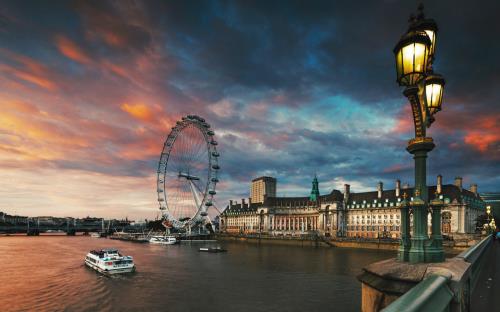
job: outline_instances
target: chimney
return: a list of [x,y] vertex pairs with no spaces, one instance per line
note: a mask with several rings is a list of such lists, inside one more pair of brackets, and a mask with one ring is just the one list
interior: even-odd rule
[[229,203],[229,208],[232,208],[233,204],[233,200],[230,200]]
[[348,201],[350,193],[350,185],[348,184],[344,184],[344,201]]
[[477,194],[477,184],[471,184],[470,189],[470,191],[474,193],[476,196]]
[[243,198],[241,199],[242,205],[242,209],[244,207],[245,203],[245,198]]
[[460,190],[461,192],[462,188],[462,177],[455,177],[455,184],[454,182],[455,186],[457,186]]
[[401,182],[398,178],[396,181],[395,196],[398,197],[400,196]]
[[248,204],[250,207],[251,201],[251,197],[249,197],[248,200]]
[[403,189],[409,189],[409,182],[408,184],[407,182],[403,184]]
[[439,195],[440,194],[442,193],[442,176],[440,174],[437,176],[437,180],[436,191]]
[[382,182],[378,182],[378,188],[377,186],[378,194],[378,198],[382,198],[383,184]]

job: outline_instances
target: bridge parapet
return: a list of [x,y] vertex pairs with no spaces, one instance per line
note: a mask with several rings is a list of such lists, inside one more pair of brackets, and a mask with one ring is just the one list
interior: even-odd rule
[[490,235],[477,244],[466,250],[457,256],[442,263],[437,263],[428,267],[424,279],[419,283],[381,311],[388,312],[413,311],[458,311],[456,312],[470,311],[471,294],[477,284],[482,267],[490,253],[493,237]]

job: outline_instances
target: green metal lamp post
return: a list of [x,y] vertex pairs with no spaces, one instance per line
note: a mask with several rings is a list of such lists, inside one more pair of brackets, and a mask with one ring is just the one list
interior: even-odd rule
[[[415,137],[408,142],[407,151],[412,154],[415,162],[415,186],[412,200],[408,202],[404,200],[401,205],[402,221],[406,223],[401,228],[401,240],[398,257],[402,261],[408,261],[412,263],[444,261],[444,254],[442,246],[441,225],[441,206],[438,193],[435,200],[429,202],[428,189],[426,183],[427,153],[431,151],[435,146],[432,138],[426,136],[426,130],[434,121],[434,115],[441,109],[443,89],[445,82],[442,76],[433,73],[432,65],[435,55],[437,24],[431,19],[425,19],[422,5],[420,5],[418,17],[410,17],[410,26],[408,30],[401,38],[394,49],[396,59],[397,79],[398,85],[406,87],[403,93],[408,99],[411,106],[415,129]],[[427,233],[427,220],[429,211],[432,211],[432,234],[430,240]],[[409,240],[409,214],[411,210],[413,214],[413,232]]]

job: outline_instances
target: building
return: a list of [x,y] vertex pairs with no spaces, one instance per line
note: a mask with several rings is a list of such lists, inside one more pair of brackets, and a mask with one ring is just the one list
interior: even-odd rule
[[250,195],[250,199],[251,203],[263,203],[266,197],[276,197],[276,188],[277,180],[272,177],[263,176],[252,180],[251,187]]
[[[402,188],[399,180],[396,181],[394,189],[384,190],[382,181],[378,183],[376,191],[352,193],[349,185],[345,183],[343,192],[336,189],[325,195],[319,195],[319,184],[315,176],[310,196],[304,197],[287,197],[265,196],[262,202],[255,202],[249,199],[248,204],[243,198],[240,203],[231,200],[225,211],[221,215],[221,230],[230,233],[263,233],[271,235],[297,236],[315,233],[328,236],[378,238],[383,237],[398,238],[400,234],[400,206],[404,198],[412,199],[413,189],[406,186]],[[470,190],[463,189],[461,177],[456,178],[454,184],[442,185],[442,177],[438,176],[436,186],[429,186],[428,193],[430,197],[437,196],[444,201],[445,205],[442,211],[442,232],[447,235],[467,233],[474,233],[476,229],[476,221],[480,215],[484,213],[486,205],[477,192],[477,185],[472,185]],[[431,222],[429,213],[429,234],[431,227]]]

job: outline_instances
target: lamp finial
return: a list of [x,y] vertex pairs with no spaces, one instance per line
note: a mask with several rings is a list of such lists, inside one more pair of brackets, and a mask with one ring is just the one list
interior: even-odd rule
[[417,19],[420,20],[424,19],[424,11],[423,13],[424,7],[423,3],[420,3],[417,9],[418,9],[418,12]]

